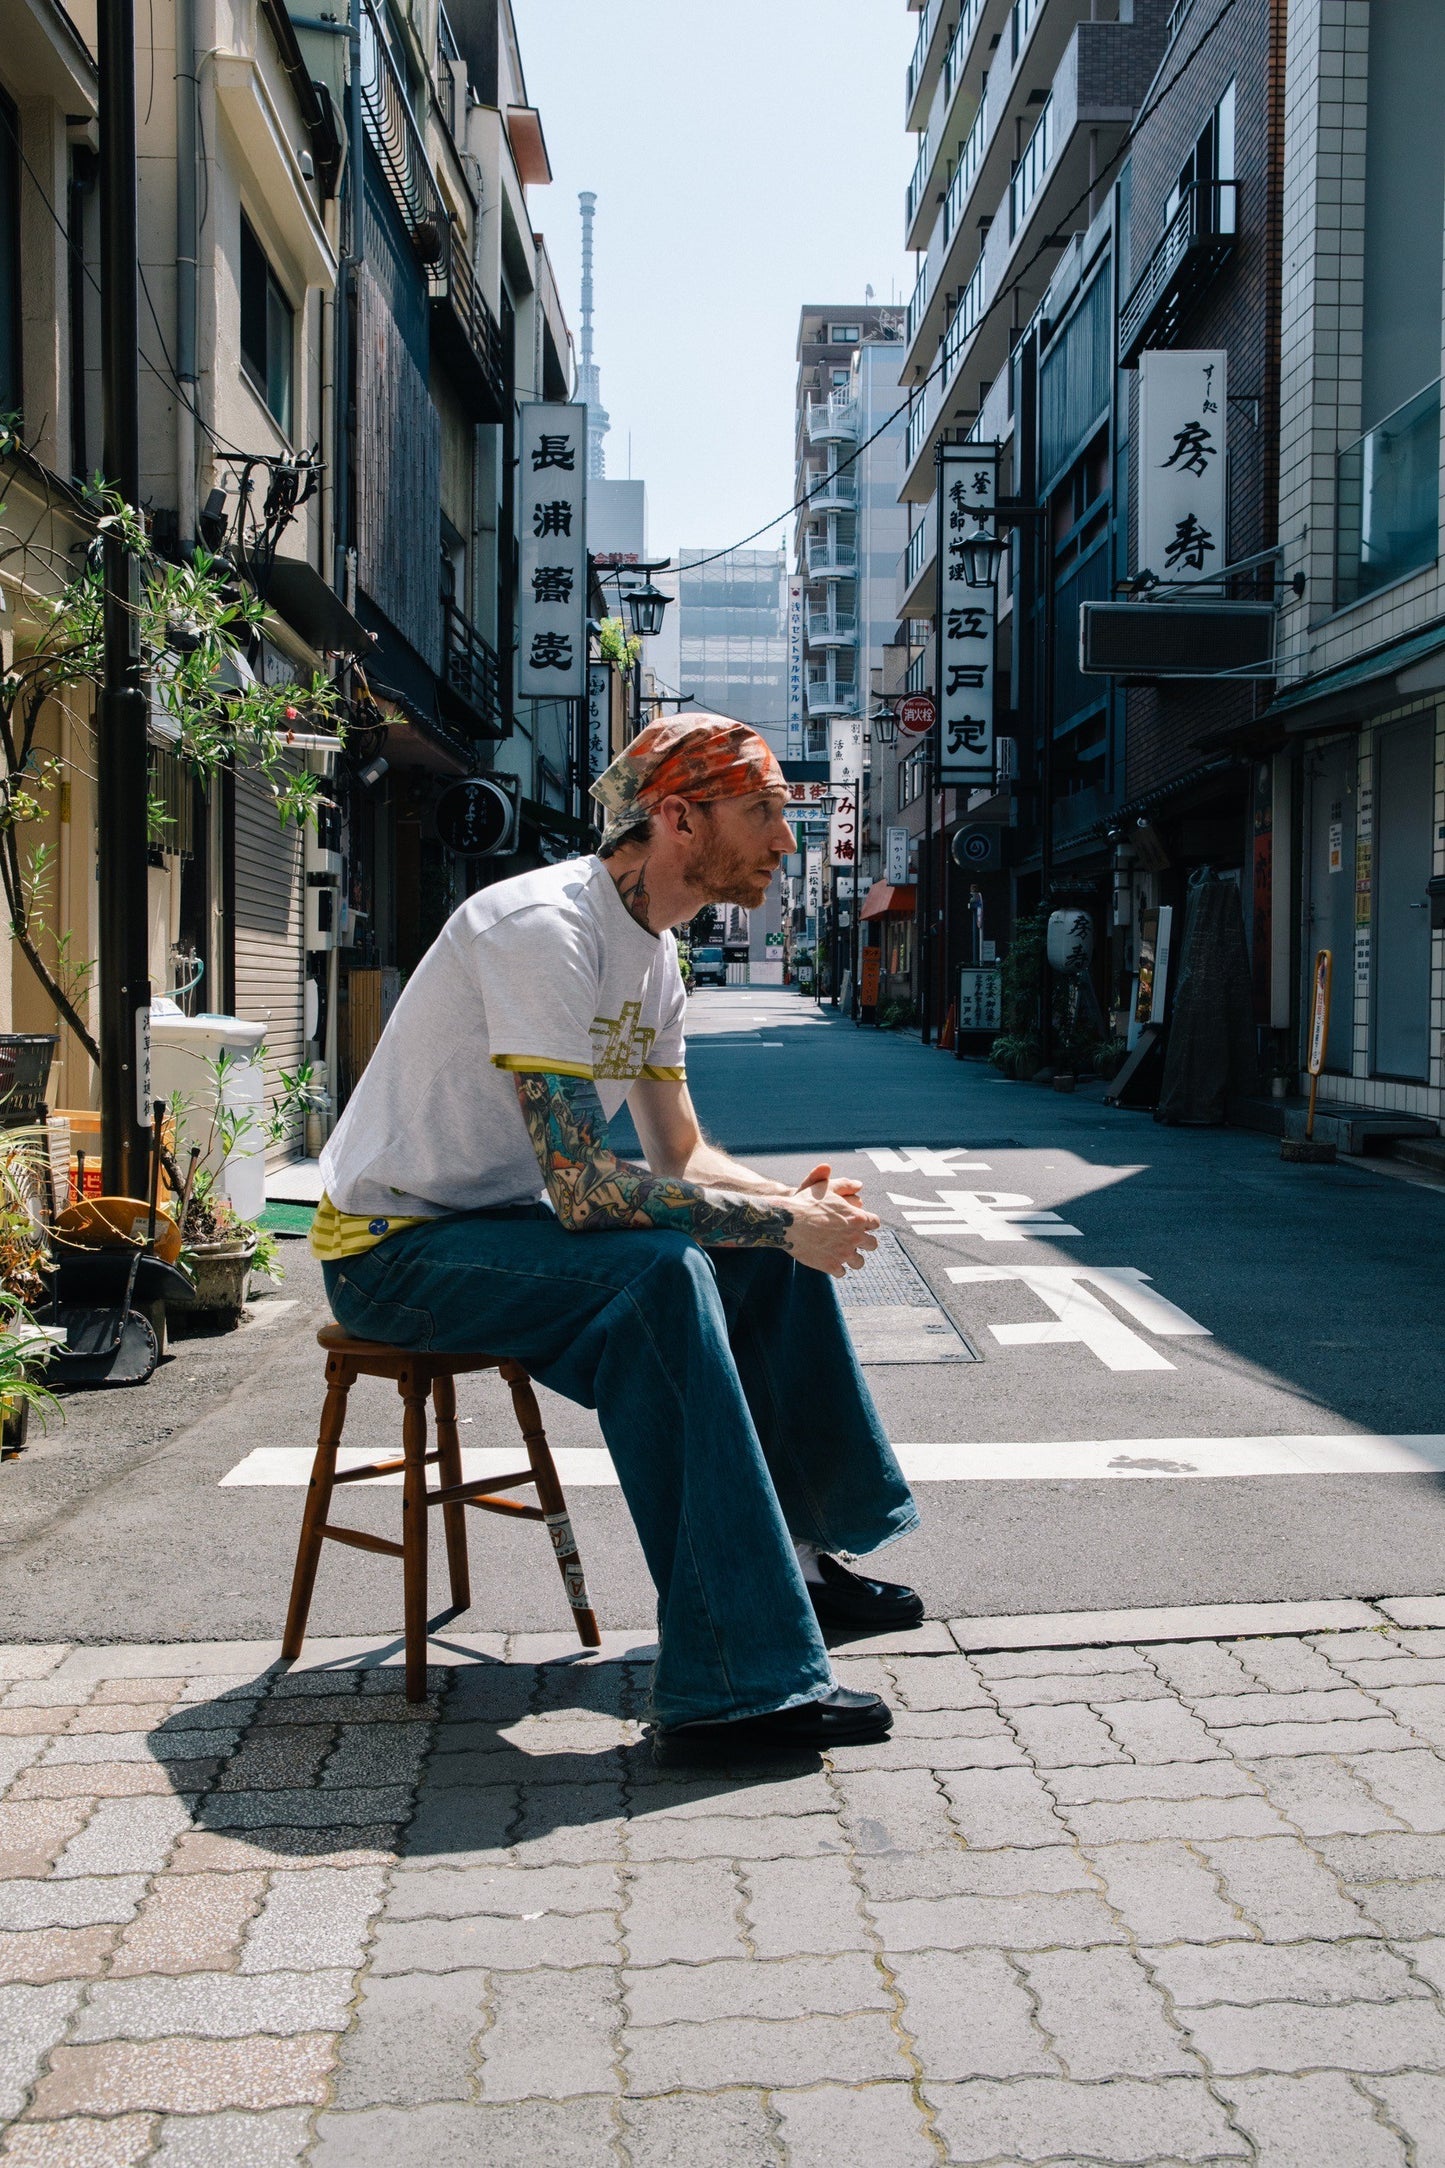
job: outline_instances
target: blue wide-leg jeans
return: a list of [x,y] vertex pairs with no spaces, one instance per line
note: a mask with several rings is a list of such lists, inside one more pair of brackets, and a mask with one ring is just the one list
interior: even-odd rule
[[568,1233],[544,1206],[450,1216],[392,1234],[368,1253],[325,1265],[326,1292],[337,1320],[352,1335],[421,1350],[479,1349],[520,1360],[543,1385],[595,1409],[658,1593],[660,1651],[653,1682],[653,1711],[660,1724],[739,1718],[806,1702],[829,1690],[832,1675],[790,1538],[806,1539],[827,1552],[867,1553],[918,1525],[915,1505],[882,1428],[854,1354],[832,1280],[775,1250],[704,1250],[687,1236],[667,1231]]

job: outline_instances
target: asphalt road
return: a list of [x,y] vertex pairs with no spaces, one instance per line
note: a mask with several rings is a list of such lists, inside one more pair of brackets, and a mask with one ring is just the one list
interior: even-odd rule
[[[864,1180],[866,1195],[981,1360],[871,1367],[868,1376],[891,1438],[930,1473],[918,1487],[925,1525],[887,1555],[938,1615],[1197,1601],[1438,1592],[1445,1584],[1445,1479],[1433,1473],[1216,1473],[1240,1460],[1280,1465],[1272,1441],[1445,1433],[1439,1334],[1445,1288],[1445,1192],[1367,1167],[1286,1168],[1272,1139],[1243,1132],[1170,1130],[1103,1106],[1096,1091],[1067,1098],[830,1017],[790,992],[735,989],[694,999],[689,1072],[704,1122],[734,1152],[794,1178],[821,1156]],[[325,1315],[318,1271],[300,1243],[287,1244],[288,1281],[238,1334],[185,1340],[147,1388],[71,1398],[66,1421],[0,1472],[0,1637],[33,1639],[262,1637],[280,1630],[303,1492],[292,1485],[221,1484],[258,1448],[309,1448],[321,1400],[321,1365],[312,1334]],[[457,1625],[470,1630],[560,1628],[567,1620],[549,1550],[537,1533],[471,1516],[474,1607]],[[597,1610],[609,1627],[646,1627],[651,1593],[619,1492],[592,1484],[570,1494]],[[387,1631],[401,1615],[397,1567],[332,1545],[324,1557],[311,1624],[326,1633]],[[464,1443],[505,1440],[510,1420],[493,1379],[463,1385]],[[392,1447],[395,1396],[375,1385],[356,1389],[347,1442]],[[594,1417],[548,1396],[545,1413],[556,1446],[597,1449]],[[346,1509],[357,1525],[395,1534],[399,1493],[350,1491]]]

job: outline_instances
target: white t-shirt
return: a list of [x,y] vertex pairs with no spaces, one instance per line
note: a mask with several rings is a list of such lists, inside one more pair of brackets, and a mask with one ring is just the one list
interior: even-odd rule
[[629,915],[603,862],[595,856],[554,865],[498,883],[473,895],[453,914],[412,975],[320,1160],[327,1196],[341,1213],[408,1217],[534,1201],[544,1194],[539,1165],[509,1071],[542,1071],[592,1078],[609,1119],[638,1078],[683,1078],[685,994],[672,933],[651,934]]

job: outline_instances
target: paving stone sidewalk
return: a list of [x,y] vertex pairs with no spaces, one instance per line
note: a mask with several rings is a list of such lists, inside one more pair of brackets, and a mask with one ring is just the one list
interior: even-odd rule
[[1261,2163],[1266,2168],[1427,2168],[1445,2161],[1445,1630],[1381,1622],[1367,1631],[962,1653],[941,1625],[838,1664],[841,1678],[888,1692],[899,1713],[890,1743],[750,1773],[659,1774],[642,1737],[645,1663],[529,1659],[528,1642],[432,1673],[433,1700],[409,1707],[395,1663],[339,1658],[287,1673],[262,1649],[0,1647],[0,2161],[8,2168],[400,2167],[569,2162],[571,2168],[837,2168],[837,2163]]

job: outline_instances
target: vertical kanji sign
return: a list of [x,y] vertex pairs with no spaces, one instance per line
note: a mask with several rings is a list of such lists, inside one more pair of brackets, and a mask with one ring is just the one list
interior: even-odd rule
[[517,493],[520,551],[519,644],[516,691],[523,697],[582,699],[586,692],[586,606],[587,572],[585,538],[586,404],[523,402],[519,409],[519,467]]
[[800,577],[789,580],[787,623],[787,758],[797,760],[804,758],[805,731],[804,726],[804,582]]
[[997,444],[945,444],[940,448],[938,580],[938,722],[937,781],[940,787],[992,788],[995,780],[995,666],[996,588],[975,588],[966,582],[963,549],[981,521],[988,522],[997,501]]
[[855,870],[857,857],[856,797],[850,792],[835,800],[835,809],[830,818],[828,863],[845,872],[851,873]]
[[1224,350],[1147,349],[1140,355],[1138,570],[1149,569],[1164,583],[1191,583],[1217,576],[1227,563],[1226,496],[1227,357]]

